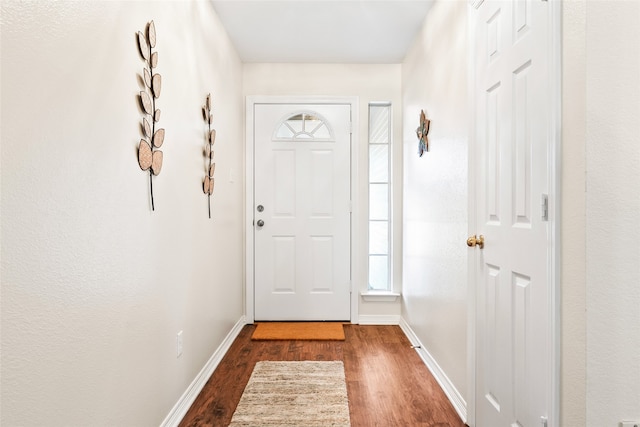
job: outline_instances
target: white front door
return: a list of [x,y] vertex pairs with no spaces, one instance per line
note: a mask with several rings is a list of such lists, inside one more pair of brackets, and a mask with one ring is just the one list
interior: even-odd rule
[[549,193],[550,101],[548,40],[550,28],[548,2],[523,0],[510,1],[484,1],[475,12],[475,123],[474,172],[475,188],[475,234],[484,236],[484,249],[476,245],[473,249],[476,288],[475,375],[475,427],[544,426],[550,410],[552,368],[550,354],[553,342],[550,324],[552,315],[550,262],[552,242],[545,201]]
[[351,193],[350,188],[351,116],[350,105],[312,104],[254,104],[254,207],[254,320],[349,320],[351,299],[350,268]]

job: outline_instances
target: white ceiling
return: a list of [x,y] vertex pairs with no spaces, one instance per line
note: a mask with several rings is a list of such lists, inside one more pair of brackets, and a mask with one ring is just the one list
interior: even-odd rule
[[433,0],[210,0],[236,48],[243,62],[343,63],[400,63],[421,27]]

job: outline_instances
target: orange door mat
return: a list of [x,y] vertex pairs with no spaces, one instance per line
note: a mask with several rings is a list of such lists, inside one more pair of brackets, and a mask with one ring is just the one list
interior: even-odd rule
[[257,323],[257,326],[252,336],[252,340],[345,340],[343,327],[343,323],[335,322],[268,322],[266,323]]

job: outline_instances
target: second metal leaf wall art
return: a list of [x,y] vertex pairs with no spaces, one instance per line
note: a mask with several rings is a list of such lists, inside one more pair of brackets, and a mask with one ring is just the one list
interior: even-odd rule
[[211,111],[211,96],[209,93],[206,98],[206,102],[202,109],[203,113],[203,117],[208,126],[208,131],[206,137],[206,143],[204,153],[206,160],[208,160],[207,173],[203,182],[203,191],[208,197],[208,206],[209,218],[211,218],[211,195],[213,194],[214,186],[214,178],[215,164],[213,160],[214,155],[213,146],[215,142],[216,134],[216,130],[211,128],[213,117]]
[[149,181],[152,210],[155,210],[153,194],[153,175],[157,176],[161,171],[163,160],[163,152],[158,149],[163,145],[165,130],[161,128],[156,130],[156,125],[160,117],[160,110],[156,108],[156,101],[160,96],[162,80],[160,74],[154,72],[158,64],[158,52],[152,50],[156,45],[156,31],[153,19],[147,25],[145,33],[137,32],[138,49],[145,62],[145,66],[143,71],[144,89],[139,94],[139,98],[144,114],[142,125],[143,137],[140,141],[138,152],[138,160],[140,168],[144,171],[149,170]]

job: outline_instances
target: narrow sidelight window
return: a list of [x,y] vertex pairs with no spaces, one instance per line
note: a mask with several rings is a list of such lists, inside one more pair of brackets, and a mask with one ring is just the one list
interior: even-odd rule
[[369,226],[368,235],[369,245],[368,268],[368,291],[391,291],[390,275],[391,243],[391,183],[390,179],[391,143],[391,103],[371,103],[369,107]]

